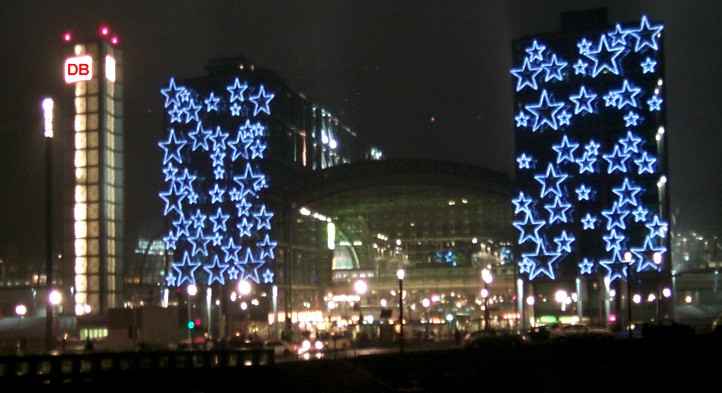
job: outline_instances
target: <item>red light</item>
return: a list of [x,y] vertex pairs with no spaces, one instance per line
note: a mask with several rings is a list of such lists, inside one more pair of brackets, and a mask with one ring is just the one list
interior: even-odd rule
[[71,33],[69,32],[65,32],[63,35],[63,39],[66,43],[67,42],[71,41],[72,37]]
[[119,41],[117,36],[113,36],[111,39],[111,43],[114,45],[118,44]]
[[107,36],[109,33],[109,28],[106,26],[102,26],[100,29],[100,34],[103,36]]
[[195,326],[200,326],[201,324],[201,320],[199,319],[197,319],[193,322],[195,322]]

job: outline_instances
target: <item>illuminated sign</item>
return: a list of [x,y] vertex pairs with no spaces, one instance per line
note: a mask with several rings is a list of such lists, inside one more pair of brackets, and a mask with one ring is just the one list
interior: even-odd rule
[[112,82],[116,82],[116,63],[115,59],[111,56],[110,55],[106,55],[105,60],[105,75],[108,80]]
[[89,55],[73,57],[66,59],[64,66],[64,76],[65,82],[69,84],[78,82],[91,80],[93,76],[93,58]]
[[54,100],[51,98],[44,98],[42,101],[43,116],[44,132],[44,136],[47,138],[53,138],[53,118]]

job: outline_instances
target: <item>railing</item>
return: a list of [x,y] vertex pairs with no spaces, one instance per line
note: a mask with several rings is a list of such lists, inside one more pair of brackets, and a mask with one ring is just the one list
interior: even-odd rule
[[33,383],[71,383],[90,380],[108,375],[129,371],[163,371],[205,369],[229,369],[249,367],[268,366],[275,364],[274,351],[266,348],[256,350],[194,351],[127,352],[48,355],[0,356],[0,385],[6,382]]

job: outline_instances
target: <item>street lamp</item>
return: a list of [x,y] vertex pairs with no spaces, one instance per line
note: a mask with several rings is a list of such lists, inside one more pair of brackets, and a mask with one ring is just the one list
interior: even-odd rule
[[193,297],[197,294],[198,290],[197,286],[194,284],[190,284],[185,288],[188,296],[187,301],[187,314],[188,326],[187,333],[189,344],[189,348],[193,349],[192,348],[192,343],[191,322],[192,324],[191,317],[191,297]]
[[484,302],[484,329],[489,331],[489,310],[488,305],[489,291],[486,286],[490,285],[493,281],[493,276],[491,272],[488,268],[481,269],[481,277],[483,285],[481,292],[481,296]]
[[240,280],[238,284],[238,292],[239,292],[241,296],[246,296],[250,294],[252,290],[251,283],[246,280]]
[[404,309],[403,304],[403,282],[405,278],[405,270],[401,268],[396,271],[396,276],[398,280],[399,288],[399,292],[398,296],[399,302],[399,309],[400,329],[399,348],[401,353],[403,353],[404,347],[404,318],[403,313]]
[[[46,218],[46,231],[45,235],[46,247],[46,259],[45,263],[46,279],[46,288],[50,289],[53,284],[53,270],[52,229],[53,225],[52,218],[52,212],[53,208],[52,201],[53,190],[52,173],[52,141],[54,133],[54,99],[49,97],[44,97],[41,104],[43,120],[43,128],[45,155],[46,175],[46,204],[45,208]],[[52,350],[54,345],[53,328],[53,310],[52,299],[48,299],[50,300],[46,307],[46,348],[48,351]],[[57,304],[60,304],[61,296]]]
[[23,318],[27,313],[27,307],[23,304],[17,304],[15,308],[15,312],[18,317]]
[[354,282],[353,288],[355,293],[359,296],[359,322],[358,320],[359,332],[360,332],[363,319],[362,311],[361,306],[361,297],[368,292],[368,284],[363,279],[359,279]]

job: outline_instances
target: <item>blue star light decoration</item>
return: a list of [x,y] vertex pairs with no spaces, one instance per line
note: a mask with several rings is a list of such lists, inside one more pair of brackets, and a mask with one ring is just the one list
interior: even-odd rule
[[[655,183],[663,174],[666,147],[660,148],[652,131],[664,126],[666,105],[662,44],[663,26],[643,16],[638,23],[613,25],[604,31],[559,39],[553,35],[520,41],[514,52],[515,60],[510,72],[515,101],[514,120],[516,140],[516,193],[512,199],[514,218],[512,224],[517,230],[515,246],[519,271],[527,280],[552,280],[558,278],[557,269],[562,264],[574,264],[574,269],[563,269],[583,276],[604,275],[611,282],[638,272],[660,272],[670,267],[662,262],[668,246],[667,212],[659,206],[661,186]],[[583,259],[564,256],[581,255]]]
[[176,287],[193,284],[212,286],[235,285],[236,280],[245,279],[262,285],[273,283],[276,242],[270,238],[274,214],[264,196],[269,183],[264,167],[265,154],[268,148],[265,122],[271,114],[274,94],[261,84],[256,85],[235,77],[228,80],[221,88],[179,83],[173,77],[161,90],[166,118],[166,133],[158,144],[162,152],[162,190],[158,194],[162,202],[162,213],[169,227],[163,238],[167,251],[175,257],[170,269],[165,276],[165,286]]

